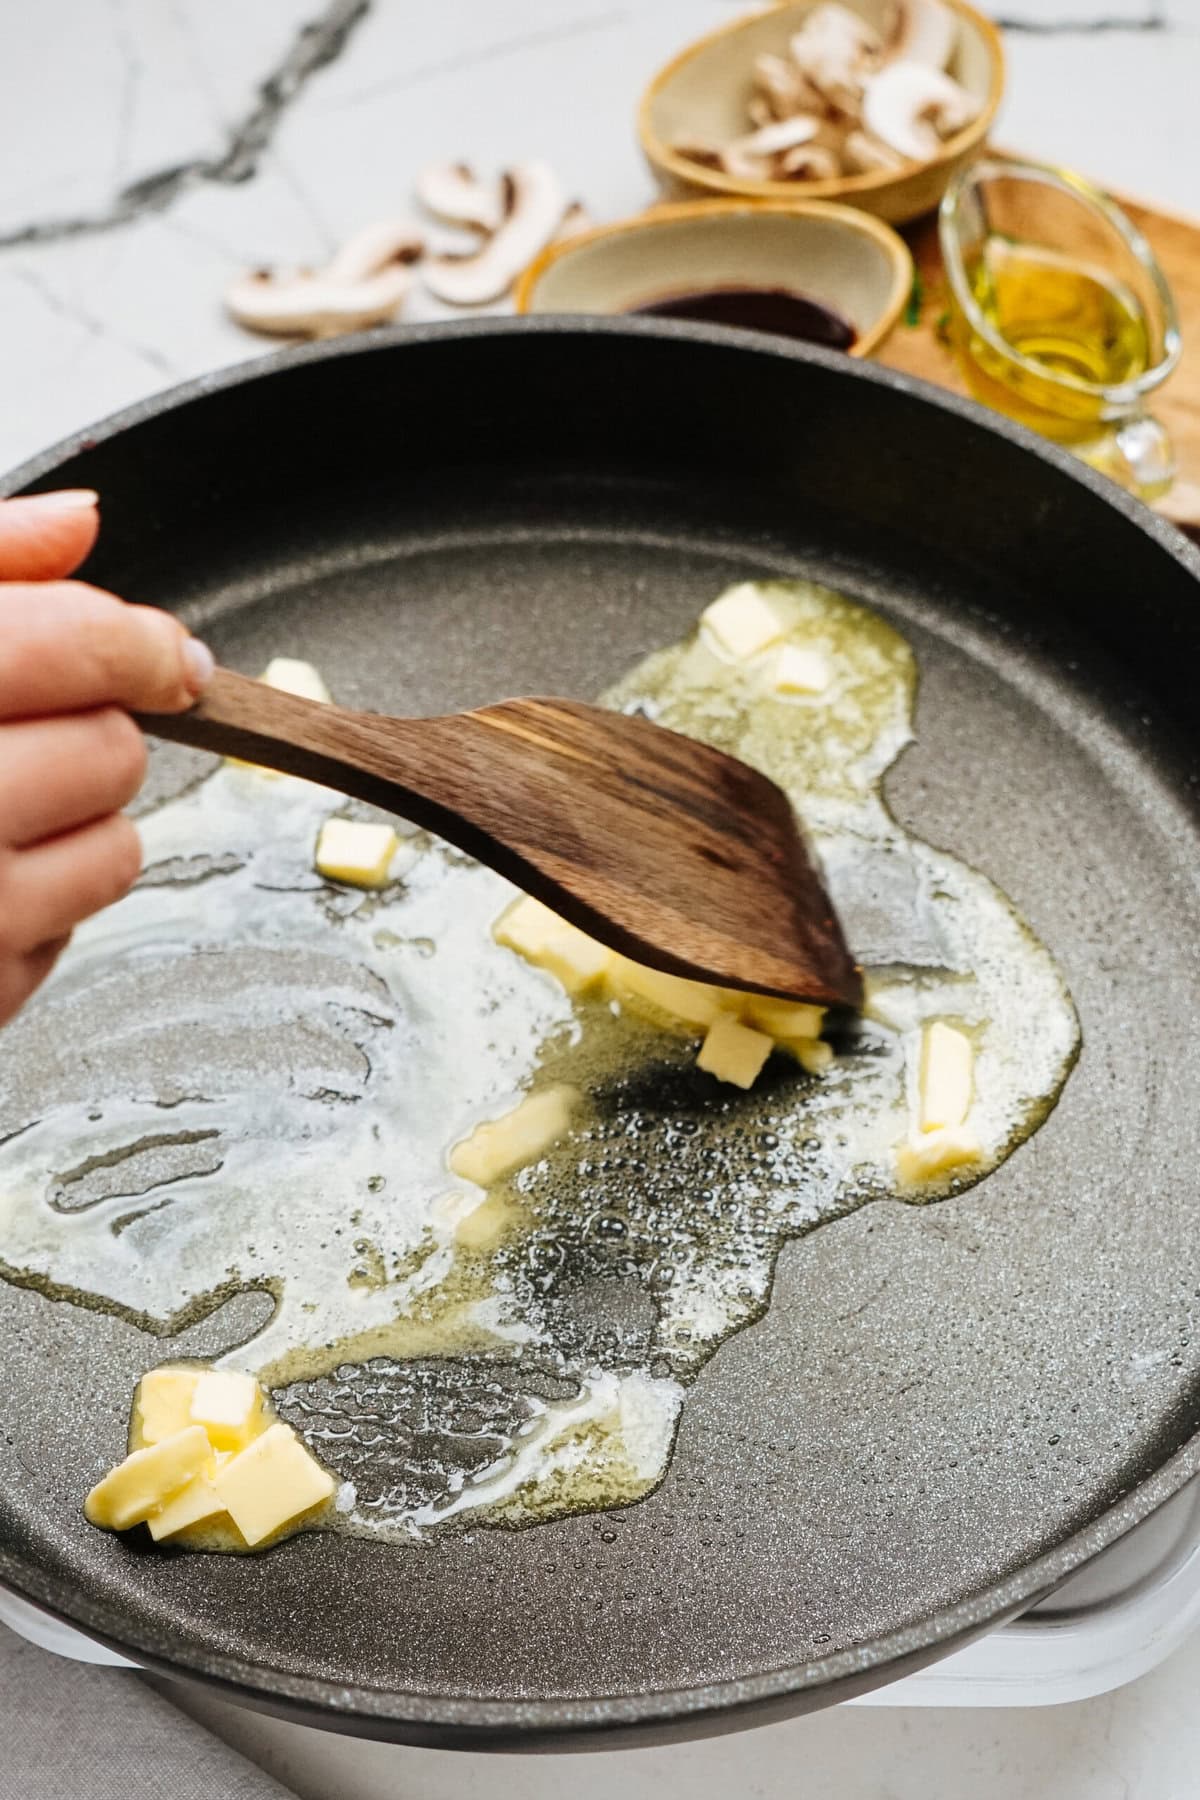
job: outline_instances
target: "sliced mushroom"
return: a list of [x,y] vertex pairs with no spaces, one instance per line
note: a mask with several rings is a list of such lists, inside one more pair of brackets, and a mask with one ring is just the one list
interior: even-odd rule
[[776,121],[725,146],[720,155],[721,164],[728,174],[740,180],[763,180],[772,178],[772,164],[778,158],[810,143],[821,129],[821,121],[812,117],[798,116],[780,121]]
[[958,23],[955,16],[942,0],[896,0],[897,6],[895,27],[887,48],[888,61],[913,61],[940,71],[946,68],[953,54],[958,38]]
[[783,153],[778,159],[776,171],[777,178],[814,180],[821,181],[834,179],[842,173],[842,164],[837,152],[818,144],[807,144]]
[[454,306],[476,306],[495,301],[505,294],[523,268],[555,237],[567,210],[567,202],[559,181],[547,164],[535,162],[515,167],[503,175],[504,213],[501,225],[477,250],[463,255],[444,255],[427,260],[423,270],[426,286],[437,299]]
[[394,266],[408,266],[419,260],[424,251],[424,239],[409,226],[390,221],[385,221],[367,227],[348,240],[335,254],[323,271],[325,277],[337,283],[354,283]]
[[937,154],[943,139],[968,126],[980,113],[980,103],[957,82],[942,72],[914,62],[903,61],[890,64],[868,80],[863,96],[863,122],[869,133],[903,157],[921,162]]
[[844,140],[842,153],[846,170],[851,173],[871,173],[877,171],[892,171],[902,166],[903,159],[893,150],[862,130],[849,131]]
[[800,30],[791,37],[789,46],[792,60],[804,78],[832,104],[845,111],[856,112],[865,82],[881,61],[882,44],[878,35],[862,17],[831,0],[808,13]]
[[671,146],[676,154],[703,167],[718,170],[722,168],[722,151],[718,146],[693,140],[678,140]]
[[483,180],[465,163],[428,166],[419,173],[415,185],[416,197],[431,214],[445,222],[464,226],[488,234],[498,229],[504,219],[504,198],[501,182]]
[[560,242],[591,229],[594,222],[585,205],[579,201],[573,201],[567,208],[554,238],[554,242]]
[[753,130],[718,149],[708,142],[676,143],[676,151],[703,167],[719,169],[737,181],[828,180],[840,175],[895,171],[908,160],[924,161],[938,154],[943,140],[977,119],[982,104],[944,71],[958,40],[958,18],[946,0],[883,0],[878,27],[838,0],[823,0],[809,11],[789,40],[787,56],[765,51],[754,58],[746,113]]
[[350,332],[391,321],[402,304],[411,286],[412,266],[424,252],[423,239],[409,225],[384,220],[361,230],[342,246],[323,270],[259,271],[241,278],[228,289],[225,300],[232,317],[249,329],[273,335],[324,337]]
[[306,271],[281,275],[262,270],[236,281],[226,293],[226,304],[231,315],[246,328],[270,335],[319,338],[338,335],[389,322],[402,305],[412,282],[411,265],[397,263],[381,272],[354,280],[335,280],[326,273]]
[[[756,99],[764,104],[770,118],[785,119],[800,113],[812,114],[823,112],[826,108],[824,97],[802,73],[793,60],[766,51],[755,58],[753,76],[756,89]],[[768,122],[766,117],[756,118],[751,110],[751,123],[764,124]]]

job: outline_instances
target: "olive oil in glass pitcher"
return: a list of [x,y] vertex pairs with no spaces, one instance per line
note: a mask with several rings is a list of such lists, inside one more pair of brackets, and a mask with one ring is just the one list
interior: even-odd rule
[[1146,398],[1176,366],[1180,345],[1174,306],[1164,277],[1146,241],[1120,209],[1087,182],[1064,171],[996,159],[967,168],[952,183],[941,208],[940,239],[950,292],[952,337],[968,383],[978,399],[1066,446],[1143,498],[1155,498],[1168,490],[1175,471],[1170,439],[1163,426],[1146,411]]

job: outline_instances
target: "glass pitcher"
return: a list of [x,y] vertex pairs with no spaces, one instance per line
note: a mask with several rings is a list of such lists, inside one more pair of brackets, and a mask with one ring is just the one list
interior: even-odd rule
[[1180,339],[1173,298],[1153,252],[1132,221],[1104,194],[1074,173],[1029,163],[988,158],[958,173],[944,197],[939,218],[940,244],[950,292],[950,332],[969,387],[982,401],[1064,445],[1146,500],[1165,494],[1176,472],[1170,437],[1145,404],[1179,361]]

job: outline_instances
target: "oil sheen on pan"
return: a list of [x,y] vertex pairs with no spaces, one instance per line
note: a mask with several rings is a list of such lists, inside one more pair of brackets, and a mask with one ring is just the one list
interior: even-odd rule
[[[8,1084],[0,1102],[0,1271],[11,1281],[121,1316],[165,1339],[239,1289],[259,1288],[275,1299],[267,1324],[226,1359],[267,1382],[279,1409],[343,1483],[331,1527],[409,1540],[466,1523],[511,1525],[638,1499],[661,1480],[690,1382],[724,1341],[766,1309],[780,1245],[879,1197],[932,1201],[981,1179],[1035,1129],[1053,1105],[1079,1049],[1076,1014],[1051,956],[986,876],[901,830],[881,800],[882,776],[910,738],[916,671],[910,645],[875,612],[804,581],[767,584],[760,592],[786,615],[788,639],[828,671],[817,692],[775,692],[769,653],[733,661],[705,629],[649,657],[606,697],[744,757],[788,790],[819,852],[853,949],[868,973],[868,1011],[834,1036],[835,1061],[819,1076],[777,1053],[748,1093],[698,1070],[694,1045],[602,1000],[573,1002],[555,979],[492,940],[491,927],[513,894],[507,882],[439,842],[414,834],[378,894],[330,885],[313,872],[314,841],[325,818],[357,809],[325,789],[226,763],[142,820],[147,870],[130,898],[80,931],[45,992],[5,1036]],[[973,1043],[978,1163],[900,1193],[893,1154],[914,1108],[914,1038],[931,1018],[950,1019]],[[545,1153],[486,1191],[449,1172],[448,1150],[531,1091],[554,1083],[580,1091],[568,1130]]]

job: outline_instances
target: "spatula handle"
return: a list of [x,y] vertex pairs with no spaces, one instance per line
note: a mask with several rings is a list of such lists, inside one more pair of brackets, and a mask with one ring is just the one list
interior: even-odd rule
[[439,720],[388,720],[296,696],[219,667],[198,703],[182,713],[137,716],[138,725],[152,735],[194,748],[240,759],[328,786],[382,807],[435,830],[443,829],[447,816],[439,801],[436,775]]
[[264,765],[284,773],[316,779],[314,759],[330,754],[327,733],[317,727],[314,715],[341,711],[287,693],[219,667],[199,701],[185,712],[162,715],[137,715],[137,722],[148,733],[195,748]]

